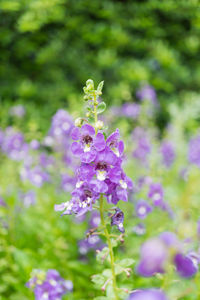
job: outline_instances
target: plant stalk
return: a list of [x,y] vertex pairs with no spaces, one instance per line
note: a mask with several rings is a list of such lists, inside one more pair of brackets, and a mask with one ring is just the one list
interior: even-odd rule
[[104,211],[103,198],[103,194],[101,194],[100,199],[100,213],[101,223],[104,229],[104,232],[108,246],[109,250],[110,260],[112,275],[112,281],[113,289],[115,296],[115,300],[117,300],[119,299],[118,295],[118,291],[116,279],[115,268],[114,256],[113,247],[112,247],[110,235],[107,228],[104,218]]

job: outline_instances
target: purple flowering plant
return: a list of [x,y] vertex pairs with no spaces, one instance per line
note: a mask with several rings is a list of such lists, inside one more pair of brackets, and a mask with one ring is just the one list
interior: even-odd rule
[[[81,249],[87,250],[92,241],[91,236],[95,236],[95,243],[98,236],[102,236],[107,245],[101,250],[98,249],[97,259],[103,258],[108,261],[109,267],[100,274],[92,276],[92,281],[104,291],[106,290],[107,299],[122,299],[125,290],[118,288],[117,276],[122,273],[130,276],[130,267],[134,262],[131,258],[116,262],[113,248],[117,246],[118,242],[123,242],[123,237],[125,230],[123,224],[124,218],[124,214],[117,205],[119,201],[128,201],[128,193],[132,188],[132,181],[125,173],[122,167],[124,156],[124,144],[120,137],[119,128],[107,136],[104,124],[101,120],[98,120],[98,115],[106,109],[106,104],[100,101],[100,95],[102,94],[103,82],[102,80],[95,91],[93,80],[88,80],[84,89],[85,94],[84,99],[87,104],[87,111],[86,118],[78,118],[75,122],[75,126],[71,132],[72,143],[71,148],[72,153],[80,159],[80,164],[77,169],[76,174],[76,184],[69,201],[55,205],[55,211],[62,211],[62,215],[69,215],[74,214],[78,217],[82,216],[89,211],[99,210],[101,224],[87,233],[88,241],[81,241]],[[119,235],[113,231],[119,231]]]

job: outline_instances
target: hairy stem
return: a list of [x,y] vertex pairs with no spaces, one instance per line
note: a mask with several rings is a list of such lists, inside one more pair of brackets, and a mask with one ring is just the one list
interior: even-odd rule
[[103,194],[101,194],[100,199],[100,211],[101,223],[104,229],[104,233],[106,238],[109,250],[110,260],[112,275],[112,281],[113,289],[115,296],[115,300],[117,300],[119,299],[117,290],[118,290],[116,281],[115,268],[114,255],[113,248],[111,242],[110,235],[107,228],[104,218],[104,211],[103,198]]

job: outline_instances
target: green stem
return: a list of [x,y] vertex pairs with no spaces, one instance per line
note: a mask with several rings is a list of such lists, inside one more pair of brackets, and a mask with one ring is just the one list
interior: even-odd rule
[[[94,93],[94,113],[95,125],[97,124],[98,119],[97,110],[97,106],[98,104],[96,99],[96,95]],[[97,133],[96,125],[95,127],[96,135]]]
[[100,199],[100,213],[101,223],[104,229],[104,233],[106,238],[109,250],[110,257],[110,261],[112,274],[112,281],[113,289],[115,296],[115,300],[117,300],[119,299],[117,290],[118,290],[116,281],[115,268],[114,255],[113,248],[111,242],[110,235],[107,228],[104,218],[104,213],[103,198],[103,194],[101,194]]

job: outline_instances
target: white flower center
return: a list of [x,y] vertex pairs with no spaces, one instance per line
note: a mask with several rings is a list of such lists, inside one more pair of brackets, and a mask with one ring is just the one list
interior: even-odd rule
[[102,171],[98,170],[97,175],[97,179],[101,181],[104,181],[106,178],[107,172],[106,171]]

